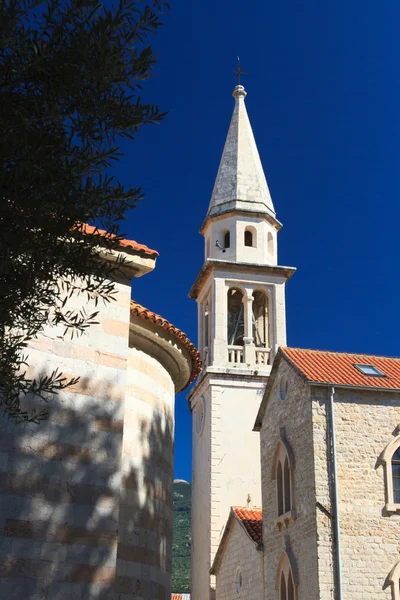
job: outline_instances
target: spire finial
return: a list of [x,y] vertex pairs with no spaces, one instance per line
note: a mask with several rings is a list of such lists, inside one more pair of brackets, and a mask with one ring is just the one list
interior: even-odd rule
[[241,86],[241,80],[240,82],[241,75],[247,75],[248,73],[243,71],[243,69],[240,62],[240,58],[239,56],[237,57],[238,63],[237,70],[232,72],[235,74],[235,75],[238,81],[238,86]]
[[232,95],[233,95],[235,99],[240,97],[245,98],[247,94],[244,88],[241,84],[240,81],[241,75],[247,75],[247,72],[244,72],[240,62],[240,57],[237,57],[238,62],[238,66],[236,71],[233,71],[238,81],[238,85],[235,88]]

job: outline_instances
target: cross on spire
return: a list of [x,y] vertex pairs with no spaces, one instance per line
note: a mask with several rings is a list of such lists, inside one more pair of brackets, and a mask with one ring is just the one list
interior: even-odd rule
[[238,63],[237,70],[233,72],[238,80],[238,85],[241,85],[241,80],[240,82],[241,75],[247,75],[248,73],[243,71],[243,69],[240,62],[240,57],[237,57]]

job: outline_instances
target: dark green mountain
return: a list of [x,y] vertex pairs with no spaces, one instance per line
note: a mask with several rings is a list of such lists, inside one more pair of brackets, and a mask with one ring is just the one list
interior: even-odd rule
[[191,542],[191,484],[180,480],[176,480],[173,485],[173,542],[172,565],[172,593],[190,593]]

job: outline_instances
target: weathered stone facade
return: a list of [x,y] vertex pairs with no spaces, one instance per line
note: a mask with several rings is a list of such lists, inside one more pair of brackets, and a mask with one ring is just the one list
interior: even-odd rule
[[[199,370],[193,369],[197,354],[182,333],[166,321],[166,328],[159,324],[161,317],[150,313],[154,321],[144,319],[131,309],[131,285],[129,278],[116,284],[117,301],[100,307],[97,324],[89,328],[85,334],[72,340],[64,337],[60,328],[50,328],[30,345],[28,362],[31,374],[51,373],[56,367],[67,376],[80,376],[79,382],[50,400],[50,419],[40,425],[16,425],[5,419],[0,420],[0,598],[6,600],[66,600],[75,599],[127,600],[135,597],[144,600],[168,600],[171,592],[173,445],[173,412],[175,391],[182,389]],[[80,298],[72,300],[79,307]],[[85,305],[88,312],[95,307]]]
[[[263,553],[251,539],[239,522],[234,520],[227,539],[225,543],[221,561],[216,572],[216,596],[217,600],[232,600],[236,598],[239,600],[264,600]],[[239,570],[240,570],[242,583],[239,590],[236,585]]]
[[[276,585],[278,567],[283,551],[291,550],[297,563],[299,584],[299,600],[319,600],[318,569],[317,571],[318,558],[313,447],[312,413],[310,391],[298,375],[282,360],[279,370],[273,378],[260,433],[262,486],[263,530],[264,550],[265,600],[278,600],[279,594]],[[278,520],[277,491],[277,482],[273,478],[273,465],[276,446],[282,438],[286,440],[294,455],[294,518],[280,524]],[[286,398],[282,399],[280,385],[282,375],[288,378],[288,389]]]
[[[284,358],[277,356],[263,402],[256,429],[260,429],[264,536],[265,600],[278,600],[277,577],[279,561],[284,549],[291,554],[296,581],[296,600],[334,600],[338,598],[336,539],[334,528],[335,509],[334,501],[332,450],[332,430],[330,424],[330,397],[333,392],[336,447],[337,481],[339,505],[342,585],[342,600],[364,600],[368,599],[397,600],[399,592],[399,569],[393,571],[400,560],[400,517],[398,505],[389,502],[387,480],[382,459],[383,450],[394,440],[398,440],[392,447],[400,445],[398,426],[400,422],[400,392],[378,389],[374,390],[316,385],[306,381]],[[293,480],[294,514],[286,519],[279,519],[277,507],[277,481],[272,477],[275,445],[279,439],[284,439],[294,458]],[[287,393],[282,395],[282,381],[287,377]],[[387,477],[391,477],[390,463]]]
[[[400,393],[360,390],[348,390],[335,387],[335,423],[337,447],[338,485],[340,524],[341,556],[344,600],[378,599],[393,600],[391,586],[386,583],[391,570],[400,560],[400,514],[385,511],[386,497],[385,476],[379,458],[385,448],[397,433],[397,427],[400,422]],[[331,510],[329,500],[329,480],[326,437],[327,405],[330,389],[313,387],[312,397],[316,486],[316,500]],[[320,558],[318,567],[321,593],[320,600],[334,600],[335,596],[332,590],[332,557],[329,541],[331,537],[329,518],[319,510],[318,521],[319,551]],[[324,561],[321,555],[323,550],[327,556]]]

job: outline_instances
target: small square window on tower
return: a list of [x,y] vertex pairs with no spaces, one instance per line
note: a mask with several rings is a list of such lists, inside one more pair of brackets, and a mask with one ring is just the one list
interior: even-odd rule
[[381,377],[385,377],[386,375],[380,371],[377,367],[373,365],[363,364],[354,364],[355,367],[363,374],[369,376]]

